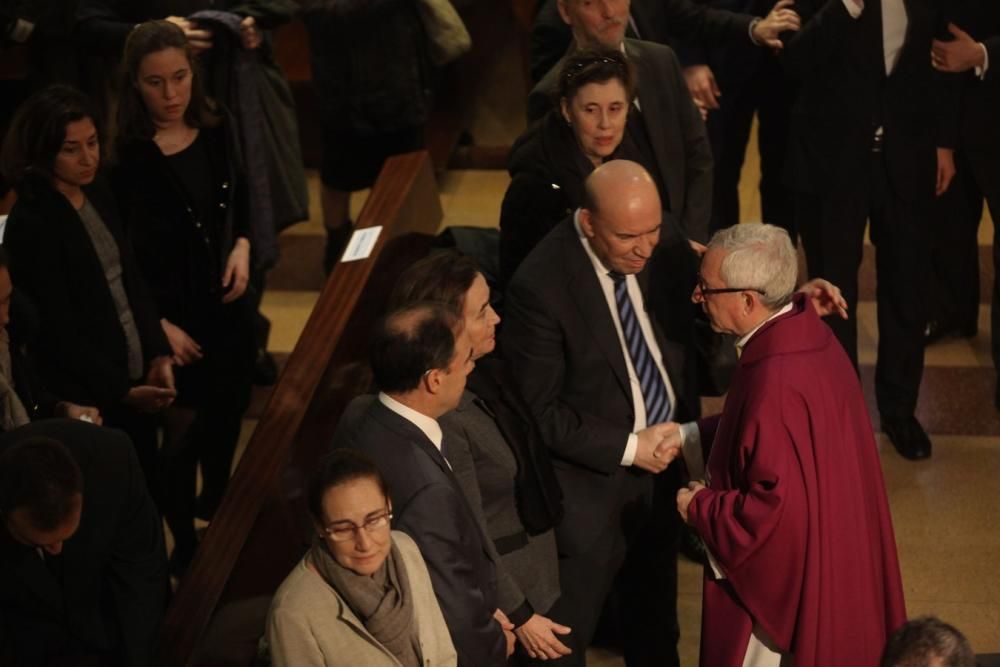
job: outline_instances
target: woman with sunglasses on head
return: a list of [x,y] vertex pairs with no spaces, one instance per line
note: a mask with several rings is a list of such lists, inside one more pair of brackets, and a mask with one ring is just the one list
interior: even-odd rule
[[[113,174],[115,190],[143,272],[152,289],[173,354],[178,393],[176,404],[166,413],[164,445],[161,449],[165,516],[177,543],[170,561],[175,574],[184,569],[195,551],[194,517],[210,518],[224,494],[244,412],[249,402],[254,355],[253,308],[247,296],[251,248],[248,238],[247,195],[231,118],[205,96],[189,43],[180,27],[164,20],[138,24],[128,36],[123,56],[121,96],[118,109],[117,163]],[[195,502],[196,468],[200,462],[203,480],[201,497]]]
[[434,593],[427,568],[414,541],[404,533],[390,531],[391,506],[385,480],[371,459],[353,450],[336,449],[324,458],[309,484],[307,502],[315,533],[312,546],[274,595],[266,625],[272,663],[278,667],[308,665],[331,667],[379,666],[424,667],[450,667],[457,664],[457,656]]
[[[115,201],[100,175],[101,157],[100,137],[89,101],[80,91],[63,85],[44,88],[25,101],[16,113],[3,144],[2,171],[19,196],[6,225],[4,245],[10,256],[10,281],[27,297],[38,313],[38,335],[30,340],[29,351],[47,390],[78,405],[61,416],[91,419],[128,432],[148,480],[152,484],[157,445],[154,413],[165,409],[176,396],[168,343],[159,325],[158,313],[122,228]],[[80,405],[96,406],[101,414],[80,412]]]
[[559,222],[571,214],[584,200],[584,181],[593,169],[607,160],[626,159],[639,163],[650,173],[657,186],[664,209],[669,211],[666,181],[660,171],[644,125],[637,117],[634,102],[638,90],[634,69],[621,52],[616,50],[582,50],[568,57],[559,77],[558,105],[523,134],[515,143],[509,161],[511,181],[502,204],[500,222],[500,286],[505,286],[517,267],[535,245]]

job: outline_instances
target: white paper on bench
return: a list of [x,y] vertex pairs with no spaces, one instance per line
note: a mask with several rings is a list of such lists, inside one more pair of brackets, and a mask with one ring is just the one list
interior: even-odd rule
[[340,261],[345,262],[355,261],[364,259],[370,256],[383,227],[379,225],[361,229],[355,230],[344,252]]

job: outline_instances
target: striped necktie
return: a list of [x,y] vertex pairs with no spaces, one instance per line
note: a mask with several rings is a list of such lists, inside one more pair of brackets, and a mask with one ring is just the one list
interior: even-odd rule
[[652,355],[641,328],[627,288],[626,275],[611,270],[608,275],[614,280],[615,294],[618,314],[625,340],[640,387],[645,407],[647,426],[667,421],[670,415],[671,405],[664,381]]

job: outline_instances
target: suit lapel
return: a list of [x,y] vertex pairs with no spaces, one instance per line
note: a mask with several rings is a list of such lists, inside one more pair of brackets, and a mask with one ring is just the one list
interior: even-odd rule
[[372,417],[404,439],[413,443],[431,459],[449,478],[453,479],[453,474],[450,467],[439,450],[429,439],[423,431],[411,422],[387,407],[376,396],[370,408]]
[[[670,205],[675,206],[684,201],[683,193],[676,191],[675,180],[670,177],[677,169],[677,161],[670,159],[671,151],[676,155],[683,154],[683,147],[668,145],[673,136],[667,132],[668,123],[663,120],[673,118],[678,114],[669,111],[663,104],[670,104],[669,95],[663,94],[648,94],[644,96],[640,92],[639,101],[642,121],[652,147],[658,170],[666,186]],[[635,40],[625,40],[626,55],[635,66],[638,80],[648,82],[652,81],[657,82],[662,81],[662,77],[657,75],[651,59],[643,56],[639,42]]]
[[[402,438],[412,442],[429,457],[436,464],[451,483],[466,513],[468,520],[478,528],[483,551],[488,560],[492,560],[486,545],[491,541],[480,524],[457,480],[451,467],[442,454],[421,429],[411,422],[382,404],[377,397],[371,408],[373,417]],[[445,444],[442,440],[442,449]]]

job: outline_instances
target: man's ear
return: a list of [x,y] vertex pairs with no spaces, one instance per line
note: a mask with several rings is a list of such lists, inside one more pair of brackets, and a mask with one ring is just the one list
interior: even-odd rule
[[568,25],[572,25],[572,20],[569,14],[567,4],[574,0],[557,0],[557,8],[562,19],[564,23]]
[[581,208],[579,214],[578,218],[582,230],[587,238],[593,238],[595,234],[592,223],[592,214],[587,208]]
[[442,371],[439,369],[431,369],[425,373],[421,379],[421,382],[424,383],[424,387],[427,392],[431,394],[436,394],[438,391],[441,383],[441,379],[440,375]]

